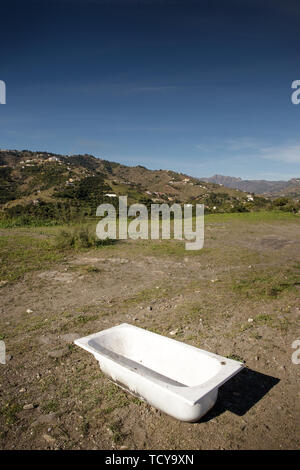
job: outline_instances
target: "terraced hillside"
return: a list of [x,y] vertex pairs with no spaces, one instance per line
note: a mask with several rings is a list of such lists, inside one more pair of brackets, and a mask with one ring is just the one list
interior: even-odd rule
[[[1,150],[0,155],[0,213],[2,219],[21,218],[25,222],[33,218],[44,220],[57,220],[64,221],[72,219],[76,216],[93,216],[98,205],[104,202],[110,202],[118,205],[118,195],[127,195],[129,204],[136,202],[142,202],[147,204],[168,202],[187,203],[204,203],[206,212],[244,212],[253,210],[273,208],[273,204],[269,199],[235,189],[225,187],[220,184],[205,182],[187,175],[169,170],[150,170],[142,166],[131,167],[86,155],[65,156],[46,152],[17,151]],[[298,210],[297,204],[288,199],[279,204],[279,208],[294,212]]]

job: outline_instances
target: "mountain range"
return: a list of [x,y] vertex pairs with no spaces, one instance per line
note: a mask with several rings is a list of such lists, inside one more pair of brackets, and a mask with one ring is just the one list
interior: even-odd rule
[[242,178],[220,175],[217,174],[211,177],[206,177],[200,178],[202,181],[215,183],[220,184],[227,187],[237,189],[248,192],[273,197],[288,196],[286,197],[299,198],[300,196],[300,178],[294,178],[287,181],[252,180],[243,180]]

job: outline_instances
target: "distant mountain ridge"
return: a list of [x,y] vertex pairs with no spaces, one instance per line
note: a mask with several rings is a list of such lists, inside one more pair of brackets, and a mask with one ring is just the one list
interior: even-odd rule
[[243,180],[242,178],[220,175],[217,174],[211,177],[206,177],[200,178],[200,180],[217,184],[220,184],[227,187],[251,193],[260,194],[267,196],[284,196],[295,197],[300,196],[300,178],[294,178],[288,181],[280,181],[258,180]]

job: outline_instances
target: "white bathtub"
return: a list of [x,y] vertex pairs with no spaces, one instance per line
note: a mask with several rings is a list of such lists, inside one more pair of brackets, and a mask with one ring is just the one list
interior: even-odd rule
[[213,407],[216,401],[219,387],[242,369],[243,364],[154,333],[135,326],[124,323],[112,328],[75,340],[75,344],[92,353],[98,361],[102,371],[117,384],[162,411],[180,420],[193,422],[198,420]]

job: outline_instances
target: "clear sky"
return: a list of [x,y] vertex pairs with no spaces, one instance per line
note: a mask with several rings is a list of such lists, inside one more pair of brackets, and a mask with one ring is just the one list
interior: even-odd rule
[[287,0],[166,1],[154,0],[53,0],[25,1],[3,0],[0,5],[0,79],[7,83],[7,104],[0,106],[0,148],[42,150],[65,154],[86,153],[130,165],[140,164],[152,169],[172,169],[196,176],[210,176],[216,173],[254,179],[287,179],[300,176],[300,106],[291,103],[291,82],[300,78],[300,2]]

